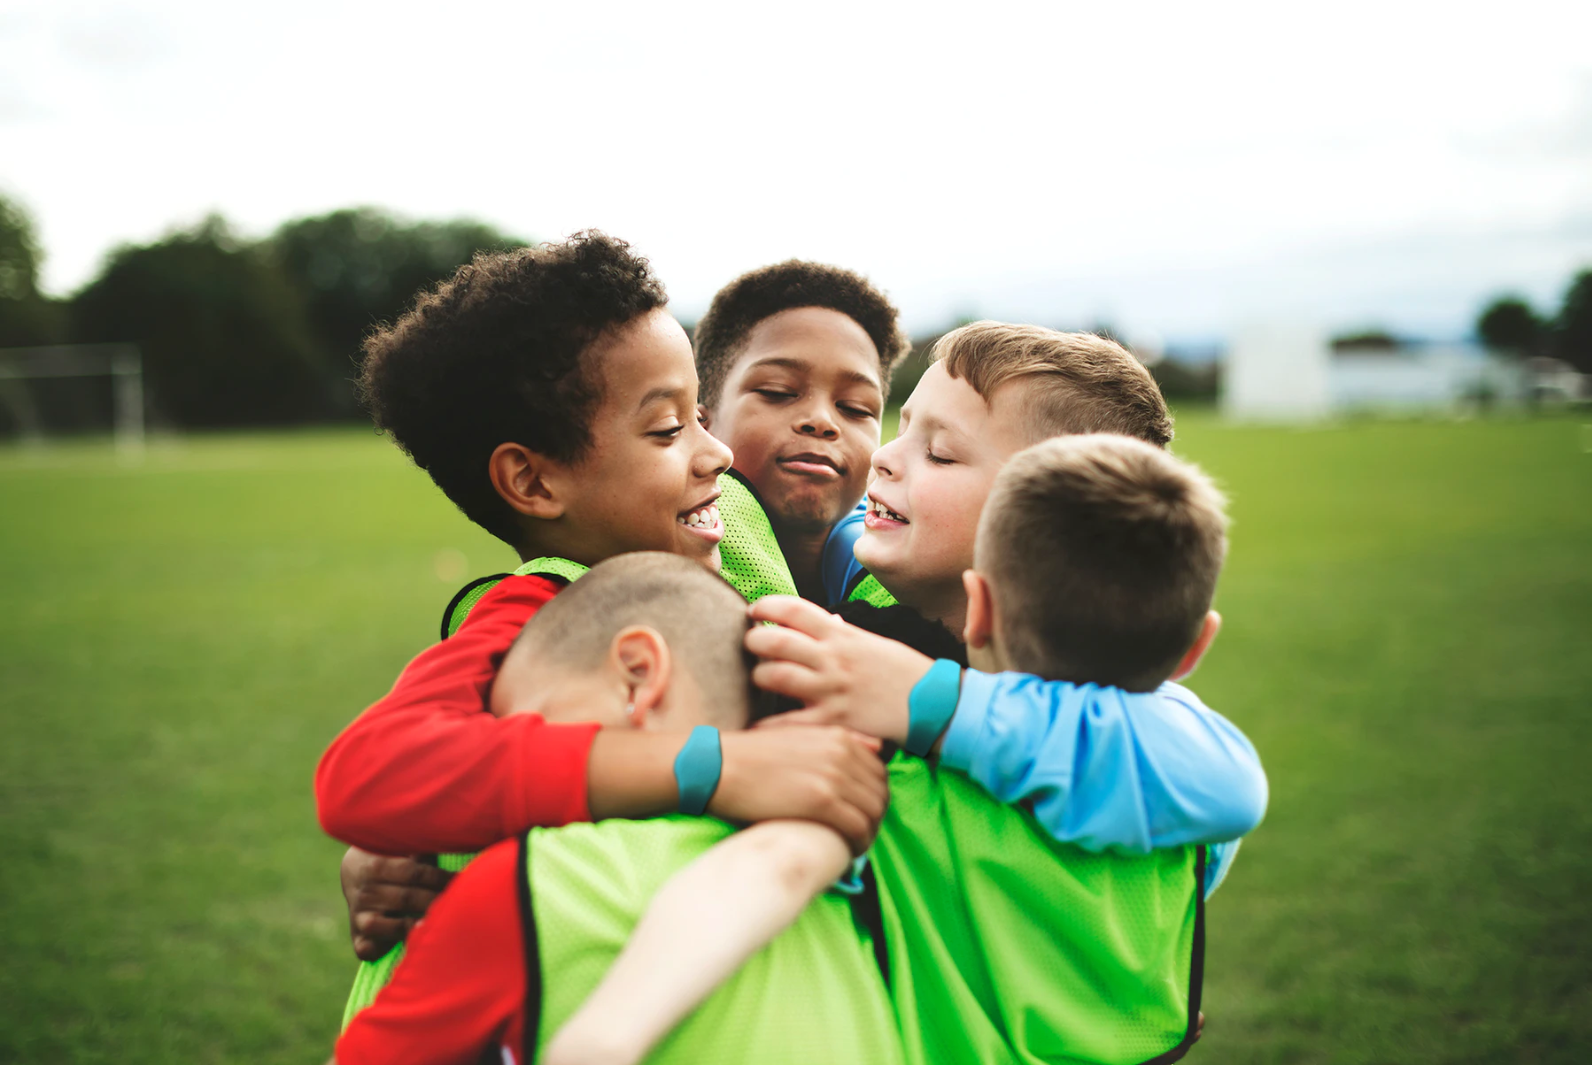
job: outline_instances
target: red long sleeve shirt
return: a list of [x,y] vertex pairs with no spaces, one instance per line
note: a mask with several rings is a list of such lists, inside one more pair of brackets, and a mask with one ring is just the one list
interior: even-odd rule
[[531,713],[498,718],[487,712],[489,690],[500,663],[526,621],[562,587],[562,583],[536,576],[509,576],[484,595],[454,635],[422,653],[406,667],[391,692],[350,724],[329,747],[317,767],[315,789],[320,822],[327,834],[365,850],[389,854],[477,851],[531,828],[588,820],[586,763],[598,725],[550,723]]
[[524,943],[519,898],[525,876],[517,840],[506,840],[487,850],[465,869],[413,930],[405,958],[374,1003],[355,1017],[336,1045],[337,1065],[470,1065],[482,1059],[482,1049],[495,1045],[509,1049],[513,1061],[522,1060],[527,987]]

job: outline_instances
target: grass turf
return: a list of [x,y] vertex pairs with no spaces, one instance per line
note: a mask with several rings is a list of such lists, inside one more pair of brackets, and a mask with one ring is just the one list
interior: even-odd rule
[[[1227,628],[1194,686],[1254,738],[1272,776],[1272,809],[1212,906],[1204,1039],[1189,1059],[1227,1062],[1580,1061],[1592,1043],[1592,802],[1581,772],[1592,744],[1592,444],[1578,420],[1362,423],[1308,430],[1232,428],[1198,415],[1182,419],[1178,450],[1218,475],[1233,496],[1233,554],[1219,597]],[[317,1061],[327,1056],[352,971],[335,871],[341,848],[318,833],[309,786],[314,761],[339,726],[388,687],[405,661],[432,639],[442,604],[465,577],[508,567],[508,553],[471,526],[387,445],[365,432],[204,437],[153,446],[142,466],[123,467],[98,444],[0,450],[0,844],[7,857],[0,879],[0,1061]]]

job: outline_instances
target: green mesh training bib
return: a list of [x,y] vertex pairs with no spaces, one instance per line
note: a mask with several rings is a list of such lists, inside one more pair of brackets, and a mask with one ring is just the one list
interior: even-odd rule
[[[895,1020],[867,935],[854,920],[847,900],[828,892],[813,901],[792,924],[711,995],[646,1060],[657,1065],[755,1062],[759,1065],[897,1065],[903,1060]],[[535,934],[528,934],[526,1039],[540,1051],[594,989],[620,951],[657,890],[674,874],[733,832],[727,824],[711,819],[678,815],[644,821],[617,820],[530,831],[523,850],[530,890],[520,905],[530,907]]]
[[[892,994],[909,1063],[1067,1063],[1109,1065],[1175,1061],[1186,1051],[1195,1029],[1202,976],[1204,848],[1170,848],[1145,855],[1095,854],[1052,840],[1025,809],[1001,803],[964,775],[899,752],[889,764],[890,805],[871,854],[880,899]],[[883,607],[895,602],[870,576],[856,584],[850,597]]]
[[731,470],[719,479],[720,495],[717,503],[724,532],[720,545],[721,575],[751,603],[770,594],[797,595],[796,586],[762,503],[755,490],[737,471]]
[[[724,535],[720,545],[721,573],[749,602],[770,594],[797,594],[795,584],[758,495],[740,475],[732,470],[719,479],[720,496],[717,502]],[[358,1012],[370,1005],[389,980],[404,952],[401,942],[379,960],[360,963],[343,1018],[344,1028]],[[499,574],[472,581],[457,593],[444,610],[440,636],[446,640],[459,628],[475,605],[508,574]],[[564,558],[546,557],[530,560],[513,571],[513,575],[544,575],[572,582],[588,571],[588,567]],[[449,871],[461,870],[474,855],[438,855],[438,866]]]

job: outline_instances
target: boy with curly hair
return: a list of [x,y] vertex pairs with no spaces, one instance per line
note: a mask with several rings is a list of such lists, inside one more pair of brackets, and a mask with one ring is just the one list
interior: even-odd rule
[[[315,774],[318,812],[328,833],[365,851],[393,855],[476,851],[537,825],[670,813],[682,800],[674,765],[686,736],[601,730],[591,722],[548,722],[532,714],[499,719],[483,712],[501,656],[526,620],[587,566],[630,550],[668,551],[716,569],[723,532],[717,506],[730,452],[699,425],[695,364],[684,331],[667,311],[665,291],[647,264],[622,242],[590,231],[558,244],[478,257],[368,339],[362,384],[375,419],[467,516],[510,545],[526,563],[481,595],[458,632],[413,660],[390,693],[354,721],[328,748]],[[885,804],[883,781],[871,741],[831,728],[788,740],[744,732],[723,738],[721,774],[707,810],[742,821],[800,815],[832,825],[863,849]],[[404,928],[442,881],[432,870],[375,911],[390,932]],[[355,931],[375,940],[384,929],[369,924]],[[384,973],[362,970],[361,980],[378,984]]]

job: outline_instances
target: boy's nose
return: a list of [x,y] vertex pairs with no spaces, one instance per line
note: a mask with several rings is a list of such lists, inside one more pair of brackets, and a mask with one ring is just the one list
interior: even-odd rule
[[728,469],[733,461],[733,453],[729,447],[702,427],[699,422],[698,429],[704,442],[696,454],[695,471],[702,477],[716,477]]
[[897,441],[891,441],[876,449],[870,458],[870,465],[876,476],[885,477],[894,477],[891,459]]
[[824,439],[838,439],[838,427],[823,408],[803,412],[797,423],[797,431],[799,435],[814,436]]

